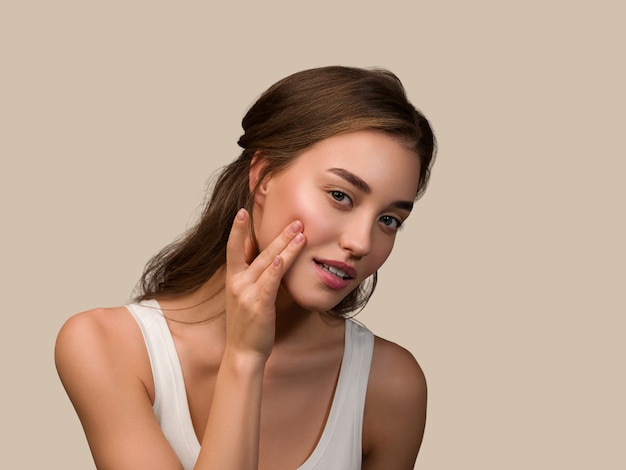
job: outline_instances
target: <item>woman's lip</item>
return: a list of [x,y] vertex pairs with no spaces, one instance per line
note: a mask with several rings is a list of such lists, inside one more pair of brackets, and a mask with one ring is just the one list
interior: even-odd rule
[[334,260],[320,259],[316,258],[314,261],[317,263],[335,267],[345,272],[349,277],[353,279],[357,277],[357,273],[356,269],[349,265],[345,263],[338,261]]
[[325,268],[318,261],[314,261],[313,265],[321,280],[326,286],[334,290],[341,290],[347,287],[352,283],[352,278],[344,279],[333,274]]

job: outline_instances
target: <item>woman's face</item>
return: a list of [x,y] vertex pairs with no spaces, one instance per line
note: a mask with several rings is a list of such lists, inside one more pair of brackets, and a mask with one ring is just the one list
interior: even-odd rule
[[[264,249],[288,224],[297,219],[302,221],[306,244],[283,278],[283,287],[294,302],[308,310],[325,311],[333,307],[383,264],[392,250],[398,228],[409,215],[418,190],[419,162],[417,155],[392,137],[381,132],[367,130],[338,135],[321,141],[307,149],[285,170],[267,177],[260,186],[254,200],[254,227],[260,251]],[[251,182],[256,178],[255,166],[251,171]]]

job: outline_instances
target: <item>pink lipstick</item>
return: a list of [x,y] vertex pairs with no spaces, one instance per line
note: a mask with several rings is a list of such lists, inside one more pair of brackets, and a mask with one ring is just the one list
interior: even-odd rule
[[329,260],[315,259],[314,261],[317,272],[323,282],[329,287],[333,289],[342,289],[348,286],[353,279],[357,277],[357,271],[352,267],[344,263],[337,261]]

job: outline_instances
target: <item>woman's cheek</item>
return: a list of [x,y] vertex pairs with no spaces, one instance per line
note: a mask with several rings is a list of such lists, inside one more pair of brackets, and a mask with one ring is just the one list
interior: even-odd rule
[[323,219],[319,216],[321,201],[315,200],[312,194],[303,188],[294,188],[285,184],[286,187],[274,187],[272,192],[265,200],[254,221],[255,234],[261,251],[266,247],[294,220],[299,220],[303,223],[305,236],[309,234],[310,230]]
[[303,222],[305,232],[306,231],[311,228],[313,228],[309,225],[321,223],[319,215],[320,208],[315,206],[311,201],[303,201],[298,206],[294,214]]
[[394,239],[383,238],[373,240],[373,245],[372,250],[370,254],[370,259],[372,266],[370,269],[372,273],[377,270],[383,265],[390,255],[392,251],[394,244]]
[[303,222],[304,229],[304,233],[307,239],[307,246],[319,241],[326,241],[327,237],[332,235],[333,227],[336,227],[339,222],[336,220],[336,216],[330,208],[326,201],[313,197],[303,198],[296,201],[294,216]]

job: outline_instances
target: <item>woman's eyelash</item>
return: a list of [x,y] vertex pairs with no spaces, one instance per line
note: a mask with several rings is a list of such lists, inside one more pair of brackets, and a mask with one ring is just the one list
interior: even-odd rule
[[[381,217],[380,218],[381,222],[385,225],[396,230],[401,230],[403,227],[403,221],[393,216],[386,215]],[[389,221],[392,221],[396,224],[393,227],[385,222],[384,221],[385,219]]]
[[342,191],[336,190],[332,190],[328,192],[334,200],[338,202],[343,202],[347,199],[351,201],[350,197],[344,192]]

